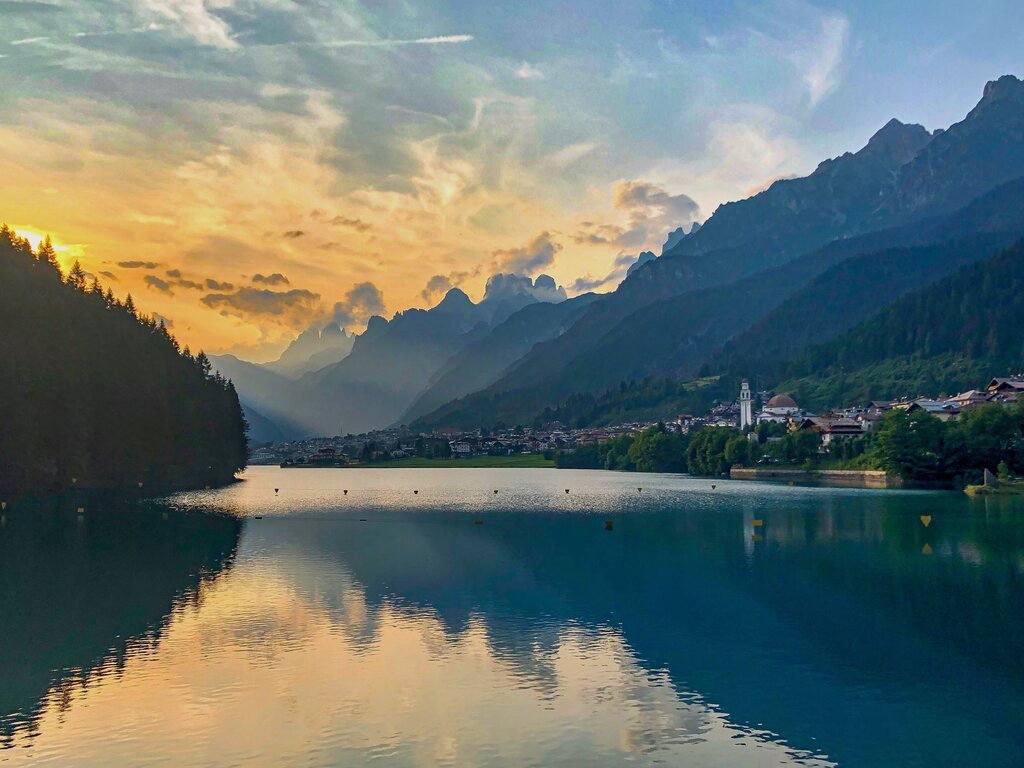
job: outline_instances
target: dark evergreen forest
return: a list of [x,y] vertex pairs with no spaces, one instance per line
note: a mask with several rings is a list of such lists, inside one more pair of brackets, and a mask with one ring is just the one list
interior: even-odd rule
[[121,302],[95,278],[90,281],[77,263],[64,277],[49,239],[36,250],[5,226],[0,231],[0,490],[7,492],[46,492],[72,488],[139,488],[158,490],[219,484],[230,481],[247,462],[247,428],[233,384],[213,372],[205,354],[182,349],[163,323],[137,312],[130,294]]

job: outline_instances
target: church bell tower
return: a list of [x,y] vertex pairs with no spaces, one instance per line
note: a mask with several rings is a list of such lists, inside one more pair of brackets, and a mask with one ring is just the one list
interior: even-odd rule
[[740,423],[739,428],[742,430],[749,426],[753,426],[752,409],[752,394],[747,380],[743,380],[741,384],[741,389],[739,397],[740,413]]

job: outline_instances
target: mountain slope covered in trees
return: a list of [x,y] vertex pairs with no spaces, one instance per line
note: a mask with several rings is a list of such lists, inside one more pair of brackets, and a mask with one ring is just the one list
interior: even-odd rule
[[207,485],[229,481],[247,462],[246,426],[233,384],[212,372],[206,356],[184,352],[163,325],[137,313],[130,297],[122,304],[94,280],[90,287],[77,264],[63,280],[52,246],[45,242],[35,254],[29,244],[5,227],[0,231],[0,422],[0,489],[10,492],[41,492],[74,486],[88,488],[137,487],[156,489]]
[[783,386],[804,398],[812,406],[888,398],[905,394],[935,394],[980,386],[991,376],[1013,373],[1024,368],[1024,241],[984,261],[964,268],[930,286],[910,293],[830,342],[808,348],[788,364],[780,376],[786,380]]

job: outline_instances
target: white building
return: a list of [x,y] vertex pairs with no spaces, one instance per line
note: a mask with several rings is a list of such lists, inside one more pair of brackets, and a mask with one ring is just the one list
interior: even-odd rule
[[754,424],[752,410],[752,395],[748,381],[744,379],[741,383],[741,389],[739,397],[740,413],[739,427],[741,431]]
[[787,394],[777,394],[768,400],[761,412],[758,413],[756,419],[758,423],[788,423],[791,418],[800,411],[799,407],[793,398]]

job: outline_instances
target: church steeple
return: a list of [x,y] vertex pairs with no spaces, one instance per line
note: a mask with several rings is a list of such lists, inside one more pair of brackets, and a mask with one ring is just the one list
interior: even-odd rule
[[741,389],[739,397],[740,413],[740,422],[739,426],[741,430],[753,425],[752,408],[752,395],[748,381],[744,379],[741,384]]

